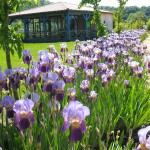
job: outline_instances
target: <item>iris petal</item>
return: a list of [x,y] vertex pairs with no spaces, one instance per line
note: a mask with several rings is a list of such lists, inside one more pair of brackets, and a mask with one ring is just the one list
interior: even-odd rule
[[69,128],[70,124],[68,121],[65,121],[62,128],[62,132],[64,132]]
[[23,130],[27,129],[30,125],[29,119],[27,118],[21,118],[19,123],[19,127],[22,131]]
[[81,141],[82,139],[82,133],[81,128],[78,128],[72,127],[71,131],[70,140],[76,142],[77,141]]
[[84,120],[81,122],[81,130],[82,132],[86,132],[86,124]]

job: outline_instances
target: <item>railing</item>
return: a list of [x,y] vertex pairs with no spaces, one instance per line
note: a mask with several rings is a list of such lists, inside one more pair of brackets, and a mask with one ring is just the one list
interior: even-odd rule
[[86,31],[84,30],[71,30],[70,34],[71,33],[71,35],[70,35],[71,39],[77,39],[82,38],[86,36]]
[[[25,40],[40,40],[40,39],[44,41],[45,40],[54,41],[58,41],[67,40],[67,32],[64,30],[55,30],[51,32],[46,32],[46,33],[45,35],[43,31],[35,32],[30,31],[25,34]],[[96,36],[96,31],[94,30],[88,30],[87,35],[86,34],[86,30],[71,30],[70,33],[70,40],[79,39],[88,39],[95,38]]]
[[51,32],[47,32],[47,38],[55,39],[62,40],[66,39],[67,35],[66,31],[62,30],[55,30]]
[[97,34],[96,30],[88,30],[88,36],[91,38],[96,38],[97,36]]
[[86,30],[71,30],[71,39],[85,39],[96,38],[97,37],[96,34],[96,30],[91,30],[89,29],[87,33],[87,36],[86,34]]
[[43,31],[39,32],[41,31],[37,32],[35,32],[29,31],[31,32],[26,32],[25,37],[25,39],[44,39],[44,38],[48,39],[57,40],[61,40],[66,39],[66,32],[64,31],[60,31],[56,30],[51,32],[46,32],[46,36],[44,36],[44,32]]

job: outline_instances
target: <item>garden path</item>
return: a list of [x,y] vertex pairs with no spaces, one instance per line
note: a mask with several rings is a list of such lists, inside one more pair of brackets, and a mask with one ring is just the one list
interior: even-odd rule
[[[146,38],[143,42],[143,44],[147,45],[147,52],[145,53],[150,54],[150,33],[148,37],[149,38]],[[148,84],[150,84],[150,77],[148,77]]]
[[147,39],[146,37],[146,40],[143,41],[143,44],[147,45],[147,53],[150,54],[150,33]]

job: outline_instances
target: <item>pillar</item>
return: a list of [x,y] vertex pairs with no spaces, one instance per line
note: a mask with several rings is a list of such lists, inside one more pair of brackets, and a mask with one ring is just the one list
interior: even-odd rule
[[47,32],[46,21],[46,16],[44,16],[43,19],[43,28],[44,34],[44,38],[45,40],[47,36]]
[[83,16],[85,20],[85,27],[86,33],[86,37],[88,37],[88,22],[90,15],[88,14],[83,14]]
[[69,14],[70,13],[67,13],[66,18],[67,30],[67,41],[70,41],[71,37],[70,39],[70,18],[71,18]]

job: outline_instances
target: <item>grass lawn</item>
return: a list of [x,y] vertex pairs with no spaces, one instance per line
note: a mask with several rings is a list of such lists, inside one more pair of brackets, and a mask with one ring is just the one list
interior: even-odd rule
[[[53,43],[24,43],[24,49],[26,49],[30,50],[31,53],[33,57],[34,62],[35,61],[37,61],[38,55],[38,51],[41,50],[46,50],[48,46],[53,44],[58,52],[60,52],[60,44],[63,42],[57,42]],[[19,67],[24,67],[27,66],[23,63],[22,58],[19,58],[16,52],[13,56],[11,55],[12,68]],[[5,52],[4,51],[0,49],[0,67],[1,65],[3,72],[7,67],[5,55]],[[71,52],[72,51],[75,44],[75,42],[66,42],[68,47],[69,52]]]

